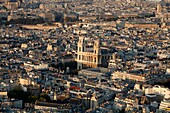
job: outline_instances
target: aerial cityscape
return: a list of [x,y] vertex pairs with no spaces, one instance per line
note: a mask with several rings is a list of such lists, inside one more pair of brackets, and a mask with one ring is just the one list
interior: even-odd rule
[[170,113],[170,0],[0,0],[0,113]]

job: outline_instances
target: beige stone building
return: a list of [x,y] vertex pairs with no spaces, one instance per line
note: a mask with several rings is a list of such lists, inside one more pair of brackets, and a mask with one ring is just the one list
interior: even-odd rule
[[170,5],[170,0],[164,0],[160,1],[157,5],[157,9],[156,16],[161,18],[162,23],[165,23],[170,22],[170,17],[169,19],[170,15],[170,9],[169,11]]
[[90,67],[94,67],[107,66],[108,64],[109,59],[113,58],[112,57],[113,50],[111,48],[107,47],[101,47],[100,40],[101,39],[97,39],[92,42],[94,43],[88,43],[88,41],[84,39],[86,38],[84,36],[80,36],[79,39],[77,46],[77,60],[76,58],[77,64],[77,69],[80,69]]
[[13,10],[18,8],[20,4],[20,1],[18,0],[6,0],[6,5],[7,9]]

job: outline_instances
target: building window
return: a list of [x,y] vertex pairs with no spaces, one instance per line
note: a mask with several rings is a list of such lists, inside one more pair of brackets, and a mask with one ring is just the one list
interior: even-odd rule
[[94,62],[96,62],[96,58],[94,58]]
[[83,47],[83,53],[84,51],[84,45]]
[[79,55],[79,60],[81,60],[81,55]]
[[79,47],[79,51],[81,51],[81,47]]
[[103,61],[105,59],[103,55],[102,58]]

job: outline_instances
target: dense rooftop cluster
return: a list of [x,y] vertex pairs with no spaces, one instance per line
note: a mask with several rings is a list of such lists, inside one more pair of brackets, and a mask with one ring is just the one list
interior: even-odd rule
[[[169,35],[170,29],[169,10],[170,4],[169,0],[156,1],[150,0],[60,0],[1,0],[0,3],[0,90],[0,112],[15,112],[19,111],[24,112],[52,112],[71,113],[75,112],[86,113],[151,113],[168,113],[170,110],[170,89],[159,84],[167,84],[170,80],[170,39]],[[80,43],[82,38],[82,49],[87,51],[81,51]],[[82,69],[78,68],[78,63],[82,63]],[[90,64],[90,67],[84,64],[85,62]],[[95,47],[99,50],[97,53]],[[79,57],[84,54],[83,58]],[[95,62],[102,63],[99,65]],[[93,63],[97,64],[94,67]]]

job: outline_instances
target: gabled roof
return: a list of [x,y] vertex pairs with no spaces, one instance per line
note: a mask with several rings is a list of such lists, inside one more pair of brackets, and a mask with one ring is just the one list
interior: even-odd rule
[[4,6],[0,6],[0,10],[6,10],[8,9]]

